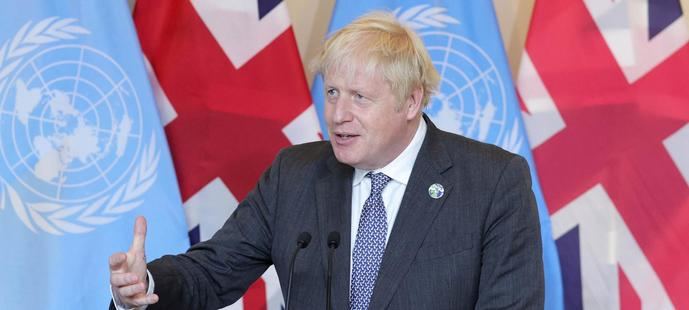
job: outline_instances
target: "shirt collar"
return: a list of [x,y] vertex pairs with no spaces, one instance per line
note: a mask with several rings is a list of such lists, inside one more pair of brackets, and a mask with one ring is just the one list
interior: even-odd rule
[[[422,145],[427,131],[427,126],[424,119],[422,118],[413,138],[407,147],[392,161],[387,165],[379,169],[372,171],[375,173],[382,172],[394,180],[406,186],[410,177],[414,163]],[[353,179],[353,186],[357,186],[363,179],[370,170],[366,170],[355,168]]]

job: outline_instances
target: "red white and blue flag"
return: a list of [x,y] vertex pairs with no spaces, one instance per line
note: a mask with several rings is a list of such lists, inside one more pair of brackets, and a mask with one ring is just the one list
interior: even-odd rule
[[[179,181],[192,243],[208,239],[224,222],[255,185],[260,175],[270,164],[279,150],[289,145],[320,139],[318,122],[308,89],[285,2],[273,0],[181,0],[169,1],[137,0],[134,15],[143,51],[150,63],[151,77]],[[283,300],[273,267],[253,285],[241,300],[228,309],[280,309]]]
[[689,84],[689,32],[679,0],[602,1],[538,0],[535,5],[518,80],[518,87],[522,100],[525,120],[544,195],[549,209],[563,274],[565,305],[566,309],[689,309],[689,246],[686,239],[689,234]]

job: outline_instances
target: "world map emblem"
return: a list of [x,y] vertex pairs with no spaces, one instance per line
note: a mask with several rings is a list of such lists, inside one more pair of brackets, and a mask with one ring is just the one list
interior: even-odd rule
[[507,105],[506,86],[501,77],[492,58],[479,45],[465,37],[447,30],[448,25],[457,25],[461,22],[446,13],[447,9],[424,4],[405,9],[397,8],[393,13],[401,22],[417,32],[423,41],[441,78],[438,92],[434,95],[425,111],[440,129],[499,146],[509,151],[517,153],[524,143],[517,118],[507,116]]
[[143,115],[137,92],[125,70],[108,54],[89,45],[79,44],[79,38],[90,34],[89,30],[78,25],[76,19],[52,17],[35,23],[26,22],[15,35],[0,46],[0,210],[12,208],[19,219],[32,231],[61,235],[68,233],[85,233],[114,220],[143,204],[142,196],[156,181],[159,154],[154,133],[143,126]]

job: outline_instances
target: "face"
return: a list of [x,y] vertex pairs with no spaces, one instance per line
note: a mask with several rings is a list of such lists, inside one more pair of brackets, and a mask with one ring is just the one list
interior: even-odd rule
[[380,74],[368,74],[360,70],[354,70],[354,74],[340,74],[339,70],[332,70],[324,77],[325,91],[325,116],[334,153],[338,161],[360,169],[371,170],[383,167],[396,158],[406,147],[411,142],[420,120],[419,108],[422,94],[421,90],[416,90],[401,104],[391,90],[389,85]]

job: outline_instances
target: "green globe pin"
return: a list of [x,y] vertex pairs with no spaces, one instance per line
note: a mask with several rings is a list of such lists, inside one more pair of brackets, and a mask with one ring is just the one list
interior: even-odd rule
[[438,183],[435,183],[430,186],[428,190],[429,195],[434,199],[438,199],[442,197],[444,194],[444,189],[442,185]]

